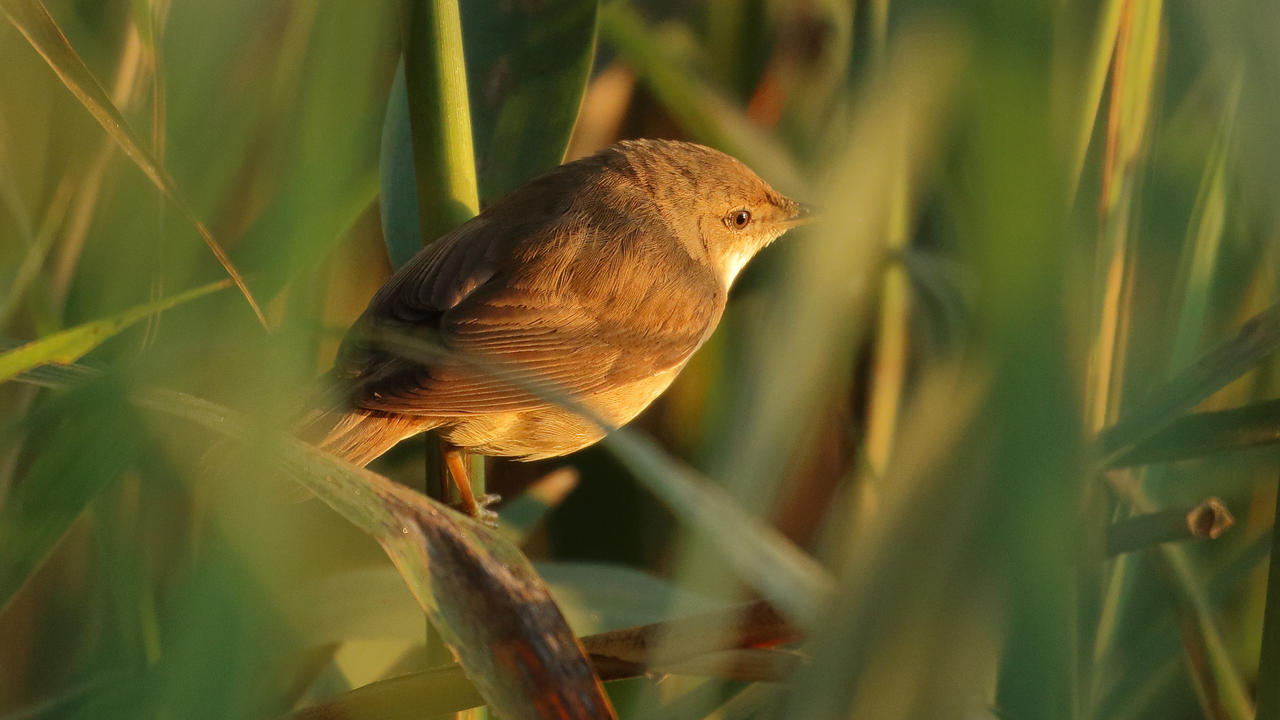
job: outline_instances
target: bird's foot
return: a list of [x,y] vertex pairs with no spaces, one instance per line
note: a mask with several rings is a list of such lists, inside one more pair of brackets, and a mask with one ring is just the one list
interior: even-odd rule
[[484,494],[474,499],[474,505],[469,506],[465,501],[457,504],[454,508],[468,515],[473,519],[491,528],[497,528],[499,516],[495,511],[489,509],[489,507],[501,501],[501,496],[496,494]]

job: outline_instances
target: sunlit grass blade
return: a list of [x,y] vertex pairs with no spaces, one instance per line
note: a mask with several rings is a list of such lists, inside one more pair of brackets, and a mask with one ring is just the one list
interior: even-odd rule
[[1081,98],[1070,171],[1068,201],[1073,202],[1076,193],[1090,141],[1095,129],[1098,110],[1115,46],[1117,31],[1120,23],[1121,9],[1126,0],[1106,0],[1100,10],[1090,55],[1088,69]]
[[68,89],[157,188],[168,197],[196,230],[250,305],[261,324],[266,328],[267,320],[240,273],[207,227],[195,214],[166,171],[141,144],[105,91],[98,83],[39,0],[4,0],[0,8],[49,65]]
[[223,280],[153,302],[136,306],[116,315],[68,329],[34,341],[0,355],[0,382],[4,382],[33,367],[44,364],[55,363],[63,364],[75,361],[108,339],[137,322],[157,313],[227,287],[231,284],[231,280]]

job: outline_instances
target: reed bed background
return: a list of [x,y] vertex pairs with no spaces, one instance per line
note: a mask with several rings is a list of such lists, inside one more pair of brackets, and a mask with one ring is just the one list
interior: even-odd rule
[[[733,718],[1280,718],[1280,577],[1273,558],[1277,488],[1280,190],[1280,5],[1239,0],[954,1],[900,0],[724,0],[703,4],[569,0],[370,3],[0,0],[0,655],[0,718],[414,718],[461,713],[510,717]],[[736,155],[785,193],[821,206],[824,218],[765,251],[739,280],[721,327],[665,396],[629,429],[560,462],[486,464],[487,486],[505,496],[499,533],[451,519],[423,497],[426,442],[408,442],[361,474],[283,437],[299,397],[331,361],[338,339],[396,263],[528,177],[624,137],[695,139]],[[568,639],[649,625],[642,655],[587,641],[592,666]],[[757,599],[747,642],[712,621],[693,631],[672,618],[715,617]],[[210,447],[235,469],[210,472]],[[588,669],[606,677],[607,710]]]

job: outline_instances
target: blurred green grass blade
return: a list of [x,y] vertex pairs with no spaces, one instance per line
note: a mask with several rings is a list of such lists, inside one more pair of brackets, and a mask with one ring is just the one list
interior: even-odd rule
[[73,522],[106,485],[118,478],[132,460],[139,443],[139,430],[132,412],[124,401],[123,389],[111,379],[94,381],[48,403],[26,421],[36,442],[35,460],[0,506],[0,609],[1,613],[56,545]]
[[468,0],[463,10],[462,26],[470,101],[471,123],[481,204],[485,205],[562,162],[577,117],[595,53],[597,0],[548,0],[537,3],[514,3],[501,0]]
[[105,341],[133,324],[154,314],[230,286],[230,280],[222,280],[169,297],[133,307],[119,314],[64,330],[34,341],[0,355],[0,382],[6,381],[29,369],[40,365],[54,363],[64,364],[75,361]]
[[1278,497],[1272,530],[1272,538],[1263,623],[1261,656],[1257,676],[1257,709],[1256,720],[1280,720],[1280,499]]
[[3,0],[0,9],[43,58],[68,89],[157,188],[168,197],[196,230],[250,305],[261,324],[266,327],[267,321],[240,273],[204,223],[197,217],[168,174],[141,144],[105,91],[98,83],[39,0]]
[[1109,467],[1124,467],[1207,457],[1214,454],[1280,443],[1280,400],[1270,400],[1228,410],[1187,414],[1170,423],[1167,427],[1128,448],[1110,459]]
[[301,441],[279,435],[254,426],[233,411],[182,393],[155,390],[140,394],[135,402],[166,415],[181,417],[239,441],[270,449],[275,464],[341,515],[378,541],[401,573],[417,601],[455,653],[484,698],[499,716],[514,718],[556,717],[553,707],[566,708],[584,718],[615,718],[598,678],[543,583],[526,558],[500,534],[408,488],[369,471],[352,466]]
[[1100,9],[1082,95],[1069,180],[1069,203],[1074,201],[1091,138],[1094,133],[1099,105],[1112,59],[1123,5],[1126,0],[1106,0]]
[[1098,444],[1105,464],[1131,446],[1148,438],[1171,423],[1178,417],[1252,368],[1280,347],[1280,305],[1275,305],[1251,318],[1240,328],[1235,337],[1220,343],[1175,377],[1150,393],[1110,427],[1099,433]]
[[737,575],[783,612],[807,628],[817,620],[819,611],[831,599],[834,583],[829,573],[819,563],[759,517],[749,513],[721,487],[700,476],[686,465],[675,460],[650,439],[635,433],[619,431],[606,436],[603,442],[635,475],[647,488],[693,531],[705,533]]
[[1227,167],[1231,152],[1237,110],[1243,83],[1243,70],[1238,68],[1235,73],[1220,117],[1219,124],[1200,183],[1184,250],[1183,275],[1185,282],[1170,362],[1173,369],[1181,368],[1193,358],[1203,332],[1217,270],[1219,254],[1227,212]]
[[459,0],[405,0],[406,24],[404,65],[419,215],[418,224],[423,242],[428,243],[474,216],[479,210],[472,132],[459,4]]

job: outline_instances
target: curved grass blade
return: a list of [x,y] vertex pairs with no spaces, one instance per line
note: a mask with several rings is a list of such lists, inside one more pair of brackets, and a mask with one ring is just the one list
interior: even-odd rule
[[402,575],[417,600],[498,718],[615,718],[609,701],[583,650],[529,561],[497,532],[383,476],[350,465],[300,440],[266,433],[228,409],[182,393],[154,390],[141,393],[134,401],[147,408],[186,419],[231,438],[270,449],[273,463],[353,524],[377,540]]
[[536,3],[514,3],[495,0],[472,1],[466,4],[462,26],[466,57],[472,128],[480,200],[484,206],[528,180],[562,163],[584,94],[596,46],[597,0],[552,0]]
[[0,355],[0,382],[6,381],[31,368],[50,363],[65,364],[75,361],[108,339],[137,322],[157,313],[227,287],[232,283],[229,278],[152,302],[136,306],[116,315],[67,329],[28,343]]
[[155,186],[176,206],[185,219],[191,223],[249,304],[264,328],[268,326],[265,316],[238,270],[211,232],[195,214],[167,172],[142,145],[110,98],[97,81],[39,0],[2,0],[0,10],[43,58],[68,89]]

